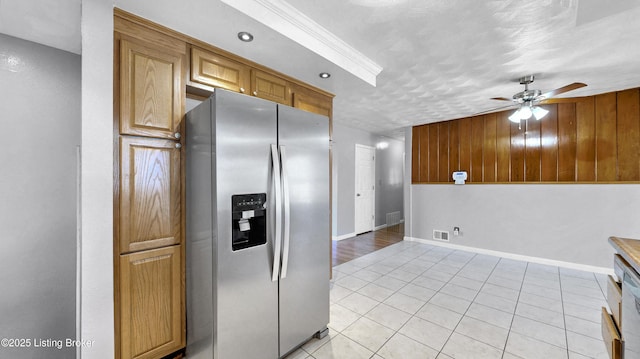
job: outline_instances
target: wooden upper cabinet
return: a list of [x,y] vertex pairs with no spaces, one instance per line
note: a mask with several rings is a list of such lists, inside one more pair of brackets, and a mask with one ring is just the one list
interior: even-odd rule
[[257,97],[286,105],[291,106],[292,102],[292,96],[291,89],[287,81],[281,78],[256,69],[251,70],[251,94]]
[[180,165],[181,153],[175,141],[136,137],[120,136],[120,193],[119,216],[119,242],[121,254],[181,243],[181,178]]
[[293,107],[306,111],[323,115],[332,118],[332,98],[324,95],[300,88],[295,88],[293,96]]
[[191,57],[190,82],[242,93],[246,93],[250,83],[250,68],[246,65],[223,56],[194,47],[191,47]]
[[135,38],[121,35],[119,48],[120,54],[120,84],[119,88],[120,108],[119,114],[120,133],[124,134],[165,138],[174,138],[179,129],[184,112],[184,105],[186,93],[183,79],[184,65],[184,54]]
[[182,304],[184,293],[181,268],[181,246],[177,245],[120,256],[120,283],[119,292],[121,304],[120,317],[121,328],[120,357],[125,358],[148,359],[163,357],[185,346],[184,317],[184,308]]

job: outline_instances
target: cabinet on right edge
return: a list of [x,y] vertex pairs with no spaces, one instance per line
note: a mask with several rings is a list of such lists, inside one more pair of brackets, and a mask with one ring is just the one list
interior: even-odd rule
[[608,276],[607,287],[607,301],[611,314],[607,310],[604,306],[602,309],[601,324],[602,335],[608,354],[611,359],[622,359],[622,348],[623,342],[621,332],[620,310],[621,306],[621,286],[612,276]]
[[293,107],[306,111],[326,116],[332,119],[332,98],[316,92],[313,92],[301,86],[294,85],[292,86],[293,96]]
[[[630,264],[623,258],[621,254],[614,254],[614,270],[615,276],[608,275],[606,297],[609,310],[602,306],[601,325],[601,331],[603,340],[610,359],[620,359],[624,357],[625,343],[625,339],[622,334],[624,322],[622,314],[622,296],[623,287],[622,282],[625,275],[625,271],[632,270]],[[624,251],[620,244],[624,245],[625,242],[630,240],[612,237],[608,239],[612,245],[622,253]],[[636,340],[632,338],[632,343]]]

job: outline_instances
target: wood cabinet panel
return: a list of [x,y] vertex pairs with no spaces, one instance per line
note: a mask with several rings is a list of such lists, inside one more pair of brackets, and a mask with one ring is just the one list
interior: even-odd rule
[[636,181],[640,180],[640,90],[636,89],[617,92],[617,142],[618,174],[618,180],[625,181]]
[[496,148],[497,182],[506,182],[510,181],[510,137],[511,123],[508,119],[509,114],[506,112],[501,112],[497,114],[496,135]]
[[324,96],[320,94],[315,94],[309,91],[302,90],[297,88],[294,94],[293,92],[293,107],[306,111],[326,116],[332,119],[332,100],[330,97]]
[[578,180],[576,171],[577,163],[577,128],[576,107],[576,103],[559,103],[557,106],[557,115],[558,119],[557,123],[558,129],[557,137],[558,147],[558,169],[557,180],[563,182],[569,182]]
[[623,356],[623,341],[620,333],[614,322],[613,318],[607,311],[605,307],[601,307],[602,312],[601,317],[601,331],[605,346],[610,359],[621,359]]
[[536,182],[552,183],[561,182],[640,182],[640,88],[572,99],[559,99],[543,105],[550,113],[538,122],[532,117],[518,125],[507,120],[512,111],[507,111],[418,126],[419,132],[423,135],[413,144],[420,146],[418,155],[412,164],[419,174],[418,181],[424,183],[449,182],[450,172],[455,170],[468,171],[470,183]]
[[540,122],[535,120],[533,117],[527,120],[526,119],[525,145],[525,181],[531,181],[536,182],[540,181]]
[[607,302],[611,311],[612,316],[618,328],[621,328],[621,315],[622,311],[621,302],[622,292],[621,283],[615,281],[611,275],[607,275],[607,291],[606,296]]
[[256,70],[251,70],[251,94],[254,96],[275,102],[291,106],[292,102],[292,92],[288,82],[285,80],[262,71]]
[[181,245],[151,250],[120,256],[120,282],[119,292],[121,300],[120,316],[121,332],[120,358],[150,359],[163,357],[179,349],[185,345],[184,318],[183,295],[184,291],[181,273],[182,262],[181,255]]
[[119,234],[120,254],[181,243],[181,214],[180,149],[176,148],[176,142],[167,140],[121,136],[120,141],[120,181]]
[[420,157],[419,174],[420,182],[429,182],[429,126],[425,125],[420,127],[419,136],[420,145],[419,159]]
[[174,138],[174,134],[178,132],[184,111],[185,93],[185,87],[182,78],[184,59],[183,54],[166,49],[158,48],[141,40],[122,35],[120,39],[120,61],[118,65],[120,71],[119,102],[119,125],[121,134],[135,135],[166,138]]
[[438,162],[439,158],[438,149],[438,123],[428,125],[429,133],[428,156],[429,160],[428,169],[428,182],[438,182],[439,178],[438,175]]
[[414,126],[412,129],[412,170],[411,175],[412,183],[416,183],[420,182],[420,135],[422,127]]
[[449,122],[442,122],[438,124],[438,182],[448,182],[451,177],[451,173],[449,169]]
[[557,104],[541,106],[550,112],[541,121],[538,121],[540,125],[540,143],[541,147],[540,160],[540,177],[541,181],[554,182],[558,180],[558,131]]
[[193,82],[217,88],[221,88],[242,93],[246,93],[250,85],[250,68],[246,65],[220,55],[191,46],[191,59],[190,80]]
[[617,152],[616,135],[616,93],[609,93],[607,94],[599,95],[595,97],[595,113],[596,135],[596,181],[615,181],[617,177],[617,165],[616,156]]
[[510,122],[510,150],[511,154],[510,158],[511,174],[511,182],[523,182],[525,178],[524,174],[525,168],[525,131],[521,129],[519,124]]
[[449,121],[449,146],[448,150],[449,156],[449,175],[446,181],[452,181],[451,172],[460,170],[459,152],[460,148],[459,135],[459,121]]
[[459,171],[465,171],[468,173],[468,177],[470,180],[471,170],[471,118],[464,118],[459,121],[459,141],[460,145],[459,158]]
[[577,127],[577,173],[578,181],[596,181],[596,144],[595,105],[595,101],[594,97],[587,97],[576,103],[576,107]]
[[471,118],[471,171],[468,176],[470,182],[474,182],[481,183],[483,179],[483,152],[484,120],[484,116],[479,116]]
[[483,182],[495,182],[497,176],[496,172],[497,168],[496,169],[497,160],[496,162],[497,130],[497,118],[495,113],[493,114],[488,114],[484,116],[484,134],[483,153],[484,151],[483,160]]

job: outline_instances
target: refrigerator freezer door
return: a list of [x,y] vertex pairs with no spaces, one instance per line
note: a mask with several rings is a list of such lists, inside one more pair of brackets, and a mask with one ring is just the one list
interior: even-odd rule
[[187,114],[186,119],[186,197],[187,202],[186,215],[186,269],[187,351],[190,358],[211,358],[213,353],[213,334],[214,330],[212,284],[214,270],[213,265],[213,259],[215,236],[215,224],[212,220],[213,177],[213,144],[211,114],[212,100],[208,99]]
[[[217,268],[214,307],[217,324],[215,336],[216,358],[228,358],[259,359],[277,357],[277,339],[278,315],[277,311],[278,283],[271,281],[273,253],[273,215],[275,206],[268,207],[274,201],[271,180],[271,145],[277,142],[276,104],[270,102],[240,94],[216,90],[214,106],[215,118],[216,184],[217,247]],[[246,194],[267,192],[267,231],[269,238],[267,244],[236,251],[232,251],[231,230],[231,199],[233,194]]]
[[329,139],[328,118],[318,115],[279,105],[278,110],[279,145],[286,147],[286,155],[281,160],[287,162],[282,165],[287,170],[286,177],[289,187],[290,223],[284,223],[289,226],[290,238],[287,248],[283,248],[283,253],[288,252],[286,277],[280,279],[279,311],[280,315],[280,357],[294,349],[316,333],[326,328],[329,321],[329,269],[330,261],[329,252],[330,238],[329,219]]
[[[277,144],[276,105],[266,101],[217,89],[214,96],[187,114],[187,281],[188,323],[189,327],[187,352],[190,358],[222,359],[227,358],[260,359],[278,357],[278,282],[272,282],[274,211],[273,186],[271,178],[271,144]],[[232,195],[266,194],[266,227],[267,243],[234,250],[232,244]],[[243,231],[252,230],[245,224]]]

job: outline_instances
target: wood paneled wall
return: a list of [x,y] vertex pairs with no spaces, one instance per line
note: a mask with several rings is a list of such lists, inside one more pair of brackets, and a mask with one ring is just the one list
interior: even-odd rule
[[468,183],[579,182],[640,182],[640,88],[580,98],[558,99],[555,103],[543,105],[550,112],[539,122],[533,118],[522,122],[521,128],[507,119],[513,110],[413,127],[412,152],[412,183],[441,183],[452,182],[451,175],[453,171],[468,171]]

